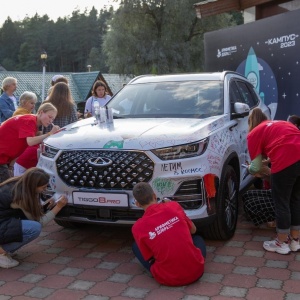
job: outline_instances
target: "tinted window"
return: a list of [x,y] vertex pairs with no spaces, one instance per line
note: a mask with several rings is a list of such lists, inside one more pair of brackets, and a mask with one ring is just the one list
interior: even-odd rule
[[240,93],[242,102],[249,105],[250,109],[251,108],[257,105],[257,100],[254,96],[254,92],[252,90],[253,88],[245,82],[239,81],[237,81],[237,86]]
[[181,82],[167,82],[147,83],[127,85],[109,102],[108,107],[112,107],[114,112],[114,116],[125,117],[164,117],[203,118],[211,116],[223,114],[223,83],[218,81],[195,81]]

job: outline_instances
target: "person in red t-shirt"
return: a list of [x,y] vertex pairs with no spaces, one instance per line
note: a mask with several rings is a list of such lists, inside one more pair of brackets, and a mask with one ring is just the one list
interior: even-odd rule
[[148,183],[141,182],[134,186],[133,193],[137,206],[145,210],[143,217],[136,221],[132,228],[132,232],[135,240],[133,247],[133,252],[142,264],[153,276],[160,284],[171,286],[180,286],[189,284],[196,281],[203,275],[206,252],[205,244],[202,238],[197,235],[190,235],[196,233],[196,228],[193,222],[188,218],[180,205],[176,202],[157,203],[157,199],[151,187]]
[[267,118],[259,108],[255,108],[249,117],[249,123],[248,146],[250,157],[252,161],[248,169],[251,174],[255,174],[261,171],[262,167],[262,157],[268,157],[271,164],[271,182],[272,198],[275,204],[277,239],[270,241],[265,241],[263,245],[265,250],[282,254],[287,254],[293,251],[300,251],[299,237],[300,227],[300,132],[298,128],[289,122],[285,121],[275,121],[267,120]]
[[37,131],[39,126],[47,126],[52,123],[56,116],[57,110],[51,103],[45,103],[40,106],[36,115],[30,114],[12,117],[1,124],[0,129],[0,182],[4,181],[10,177],[9,169],[12,169],[15,160],[28,146],[32,146],[41,143],[45,138],[59,130],[59,126],[54,125],[51,131],[46,134],[36,136]]
[[38,162],[38,150],[40,146],[40,144],[36,144],[38,145],[29,146],[25,149],[23,153],[17,158],[14,164],[14,176],[20,176],[28,169],[36,166]]

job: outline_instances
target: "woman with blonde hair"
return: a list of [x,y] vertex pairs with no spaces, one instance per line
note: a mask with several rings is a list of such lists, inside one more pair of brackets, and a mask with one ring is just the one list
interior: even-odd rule
[[20,96],[19,101],[19,106],[13,114],[13,116],[20,115],[28,114],[32,114],[35,108],[35,106],[37,101],[37,97],[35,93],[29,91],[26,91]]
[[300,132],[298,128],[291,123],[286,121],[268,120],[260,109],[256,108],[249,117],[249,132],[247,137],[249,154],[252,161],[247,170],[254,175],[262,171],[263,157],[268,157],[271,164],[271,184],[272,196],[275,206],[275,210],[277,239],[263,242],[263,248],[268,251],[283,254],[300,251],[299,237],[300,229]]
[[40,235],[42,226],[46,225],[49,221],[53,220],[55,216],[67,203],[67,199],[64,195],[55,203],[51,198],[43,204],[48,205],[49,211],[44,215],[43,208],[40,201],[40,195],[47,187],[50,176],[44,170],[37,168],[30,168],[22,176],[9,179],[0,184],[0,268],[11,268],[16,266],[20,263],[11,257],[11,254],[31,241],[35,239]]
[[12,117],[1,124],[0,129],[0,183],[12,176],[10,173],[13,168],[13,165],[17,157],[19,157],[28,146],[32,146],[41,143],[44,139],[57,132],[61,127],[54,125],[49,133],[40,135],[36,135],[39,127],[42,126],[47,127],[53,123],[57,113],[57,109],[50,103],[45,103],[40,106],[36,115],[32,114],[28,114]]
[[[77,116],[77,112],[76,105],[71,95],[69,87],[65,82],[59,82],[54,85],[52,90],[48,98],[44,103],[50,103],[56,107],[57,111],[57,115],[52,124],[57,125],[61,128],[78,120]],[[43,128],[43,133],[51,132],[52,125]]]

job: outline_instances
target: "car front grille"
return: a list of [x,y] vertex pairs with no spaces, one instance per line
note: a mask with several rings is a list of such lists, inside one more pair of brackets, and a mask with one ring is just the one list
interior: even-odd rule
[[144,211],[142,210],[114,209],[102,208],[95,209],[95,207],[92,208],[88,207],[84,207],[68,206],[61,210],[57,217],[58,219],[63,220],[72,220],[73,217],[78,220],[80,219],[87,222],[95,222],[95,223],[103,221],[112,222],[116,222],[121,220],[125,221],[133,222],[143,216]]
[[80,188],[85,188],[118,189],[123,189],[131,190],[136,183],[141,182],[147,182],[152,178],[154,167],[154,163],[144,152],[113,150],[79,150],[63,151],[60,155],[56,162],[58,174],[64,183],[70,186]]

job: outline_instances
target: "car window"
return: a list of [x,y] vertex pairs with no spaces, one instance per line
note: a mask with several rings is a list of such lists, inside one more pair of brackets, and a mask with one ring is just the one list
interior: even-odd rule
[[223,114],[223,84],[219,81],[177,81],[175,82],[163,82],[136,84],[128,85],[121,90],[110,102],[107,106],[113,108],[114,116],[125,117],[172,117],[177,118],[182,117],[201,118]]
[[230,83],[230,93],[229,91],[230,99],[231,112],[235,111],[234,110],[234,103],[239,102],[243,102],[239,91],[235,81],[233,79]]
[[243,103],[248,104],[250,108],[252,108],[258,104],[259,100],[257,95],[254,90],[254,89],[251,85],[246,82],[238,81],[233,79],[230,83],[230,95],[231,111],[233,111],[233,106],[235,102],[239,102]]
[[242,102],[249,105],[250,108],[254,107],[257,103],[254,98],[250,88],[247,84],[247,83],[241,81],[237,81],[237,86],[241,95],[242,98]]

